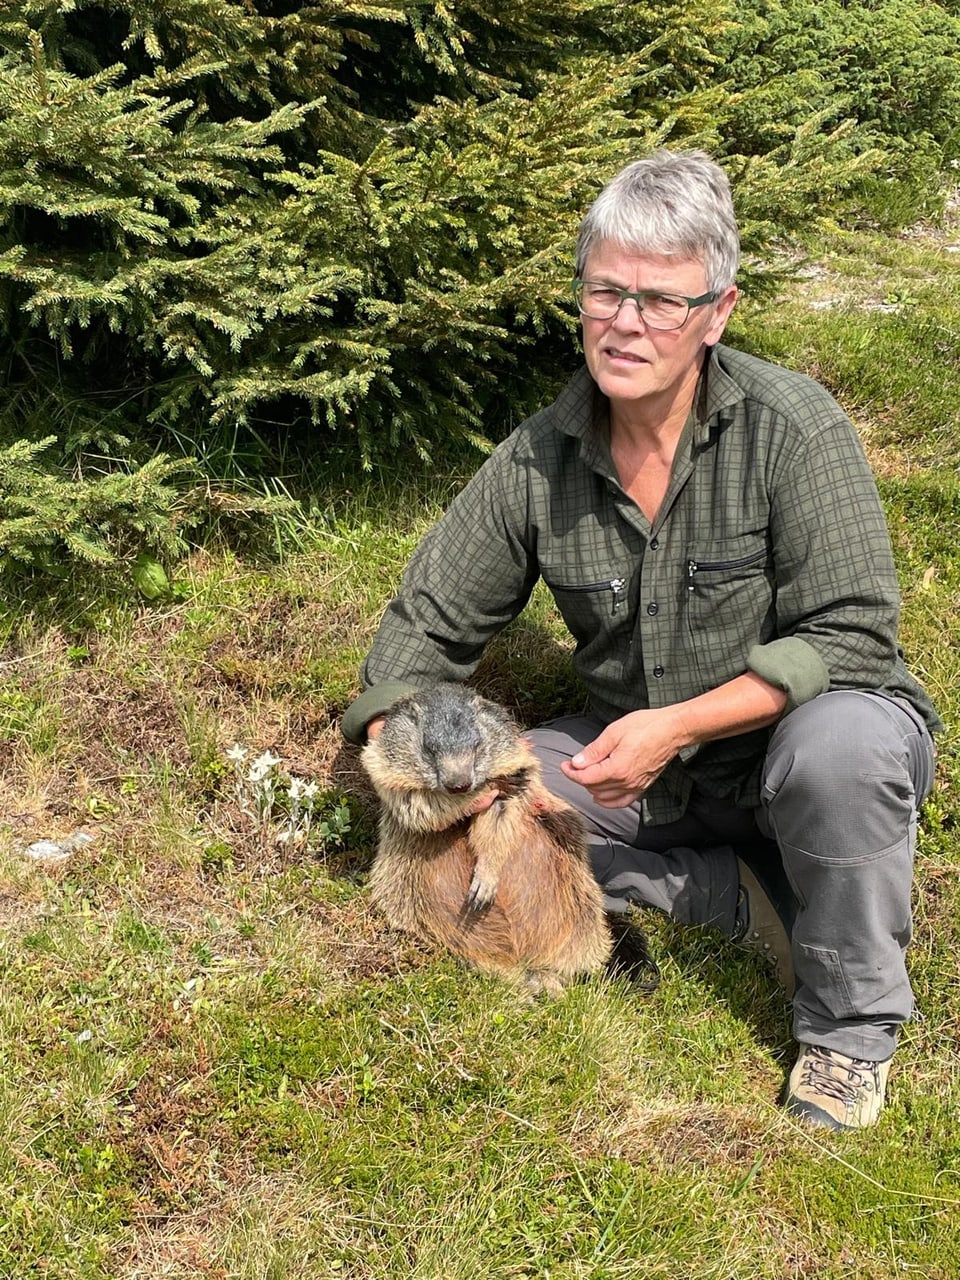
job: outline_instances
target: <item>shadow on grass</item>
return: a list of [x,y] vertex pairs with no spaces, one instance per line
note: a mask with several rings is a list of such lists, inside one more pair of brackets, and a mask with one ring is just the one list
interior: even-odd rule
[[663,973],[662,989],[651,998],[662,1003],[664,1016],[669,1020],[683,1017],[673,1007],[690,1005],[693,1024],[715,1010],[718,1025],[732,1021],[741,1027],[745,1039],[767,1051],[785,1072],[793,1065],[796,1047],[792,1032],[792,1005],[762,960],[740,949],[719,931],[706,927],[682,925],[649,908],[641,910],[639,922],[646,936],[652,957]]

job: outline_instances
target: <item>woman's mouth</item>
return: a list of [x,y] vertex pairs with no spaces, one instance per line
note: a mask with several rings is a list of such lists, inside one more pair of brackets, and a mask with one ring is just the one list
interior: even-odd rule
[[606,348],[605,353],[609,359],[620,360],[639,364],[647,363],[644,357],[631,352],[613,348]]

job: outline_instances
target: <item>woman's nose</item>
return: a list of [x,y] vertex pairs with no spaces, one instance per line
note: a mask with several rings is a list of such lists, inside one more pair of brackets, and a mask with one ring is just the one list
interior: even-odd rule
[[634,330],[647,327],[639,302],[635,298],[623,298],[619,309],[611,323],[615,325],[622,330]]

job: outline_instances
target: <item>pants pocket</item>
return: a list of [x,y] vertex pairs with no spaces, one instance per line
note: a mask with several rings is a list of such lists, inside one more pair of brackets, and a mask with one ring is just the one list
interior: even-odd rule
[[833,1018],[838,1020],[856,1017],[857,1011],[845,978],[839,954],[835,949],[813,946],[801,943],[797,945],[798,953],[798,979],[815,993],[818,1001]]

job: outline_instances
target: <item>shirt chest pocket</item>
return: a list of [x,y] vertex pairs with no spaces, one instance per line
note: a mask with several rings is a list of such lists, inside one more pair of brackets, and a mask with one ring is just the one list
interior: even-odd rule
[[594,581],[589,574],[590,581],[565,578],[561,582],[554,574],[544,577],[568,629],[581,647],[618,628],[627,617],[628,585],[626,577],[614,574],[601,576]]
[[766,530],[696,545],[687,557],[685,583],[686,617],[698,664],[707,664],[714,676],[710,683],[718,683],[743,670],[743,661],[750,646],[770,640],[775,636],[775,591],[772,555]]

